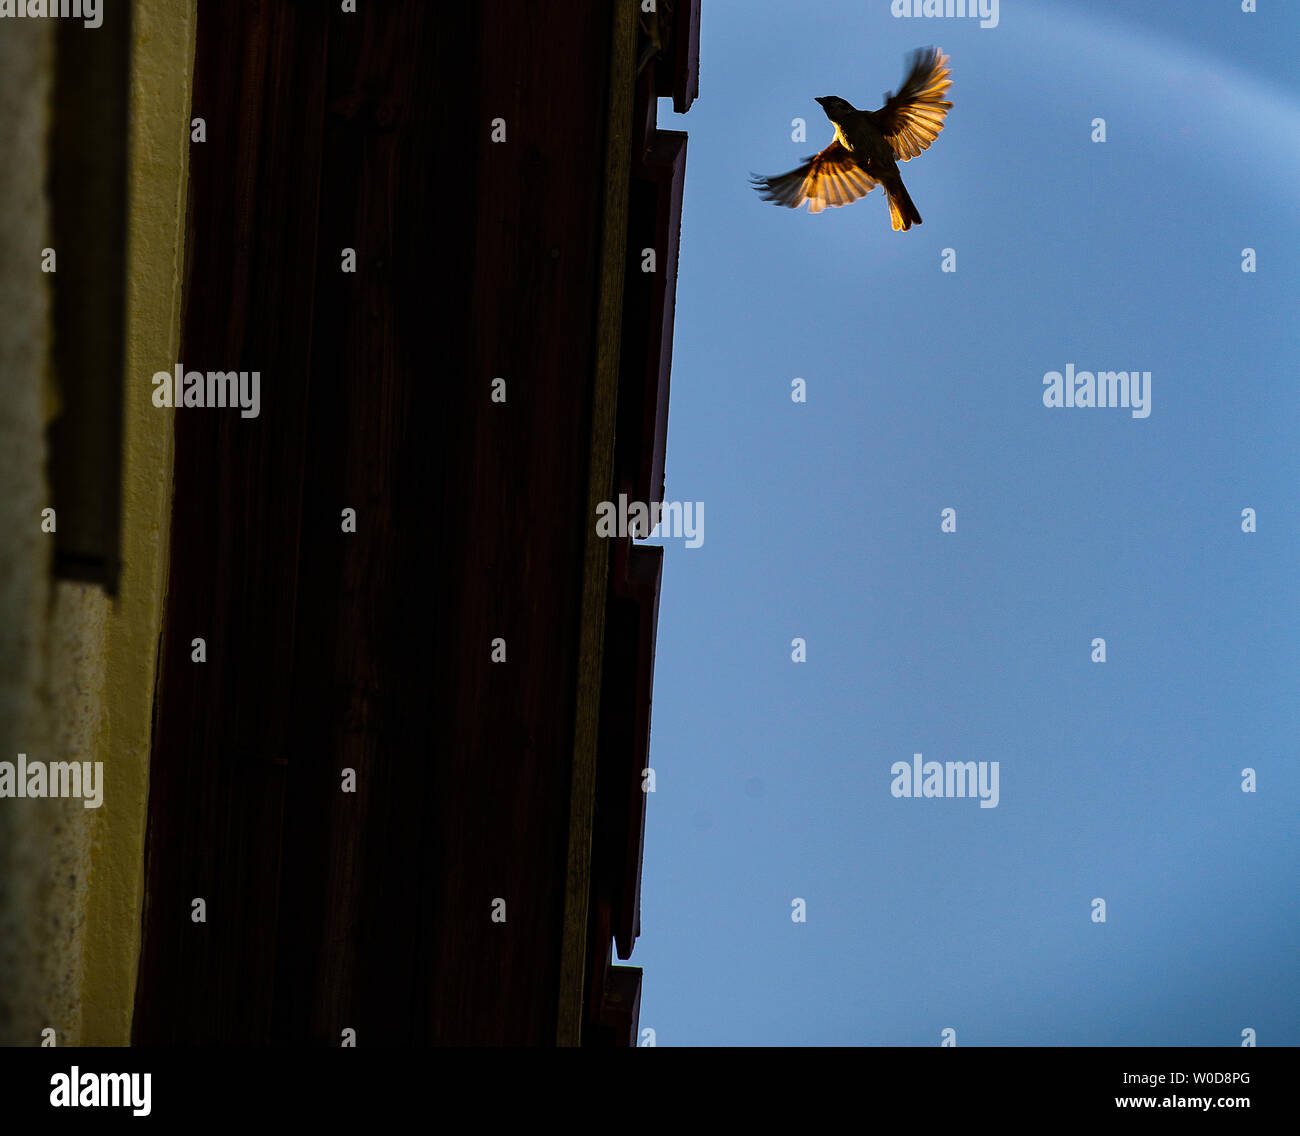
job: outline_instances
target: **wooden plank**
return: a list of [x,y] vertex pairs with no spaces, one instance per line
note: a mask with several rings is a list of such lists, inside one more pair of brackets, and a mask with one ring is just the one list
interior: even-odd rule
[[615,6],[610,28],[608,101],[604,148],[604,193],[600,242],[601,271],[597,325],[597,349],[588,455],[580,645],[565,890],[564,931],[556,1038],[558,1045],[575,1046],[582,1044],[592,877],[593,818],[599,731],[604,620],[609,569],[609,542],[595,533],[596,508],[614,495],[614,438],[617,419],[632,127],[636,34],[636,18],[630,5]]
[[[175,412],[176,456],[169,585],[152,757],[143,944],[133,1032],[136,1044],[264,1042],[268,1036],[278,919],[280,830],[286,750],[295,726],[288,720],[308,381],[305,353],[315,286],[316,198],[322,128],[327,25],[314,4],[290,3],[200,10],[192,113],[207,120],[207,142],[192,145],[181,361],[186,370],[259,370],[261,407],[256,419],[229,409],[185,407]],[[191,900],[206,899],[208,923],[191,922]],[[191,661],[193,638],[206,640],[207,662]]]
[[[575,710],[589,519],[589,471],[603,180],[608,25],[584,6],[544,8],[518,1],[444,9],[397,0],[352,15],[308,3],[241,7],[237,19],[200,21],[195,114],[208,114],[210,143],[194,170],[184,363],[205,368],[262,364],[263,412],[256,430],[211,410],[177,411],[176,520],[151,803],[146,935],[136,1040],[339,1045],[341,1029],[357,1029],[359,1044],[550,1044],[557,1035],[557,983],[563,951]],[[194,933],[187,896],[213,893],[221,919]],[[189,638],[209,627],[209,663],[189,662]],[[341,248],[356,249],[357,274],[340,272]],[[340,792],[341,768],[356,771],[358,793]],[[342,508],[357,509],[357,533],[341,532]],[[491,119],[505,119],[508,141],[490,143]],[[489,398],[495,376],[508,382],[504,405]],[[490,661],[496,637],[507,641],[507,663]],[[491,921],[496,898],[506,900],[506,922]]]

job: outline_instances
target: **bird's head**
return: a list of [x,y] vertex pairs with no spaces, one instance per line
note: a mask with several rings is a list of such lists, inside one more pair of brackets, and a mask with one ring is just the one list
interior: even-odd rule
[[855,108],[844,99],[834,96],[825,96],[816,99],[830,120],[837,123],[853,112]]

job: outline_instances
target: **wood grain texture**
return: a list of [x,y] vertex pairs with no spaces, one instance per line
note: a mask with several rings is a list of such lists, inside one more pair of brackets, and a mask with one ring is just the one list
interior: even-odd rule
[[[135,1028],[136,1043],[338,1044],[344,1027],[358,1030],[358,1044],[553,1044],[556,1037],[585,541],[610,21],[604,5],[438,5],[396,0],[350,15],[308,2],[200,8],[194,113],[208,118],[208,141],[193,152],[183,361],[187,369],[260,369],[263,411],[257,420],[211,409],[179,409],[171,577],[154,746],[144,944]],[[208,924],[190,923],[189,900],[208,898]],[[207,638],[208,663],[190,662],[192,637]],[[342,508],[357,509],[357,534],[340,532]],[[508,142],[489,142],[491,119],[505,118]],[[490,663],[493,638],[507,640],[508,663]],[[342,248],[356,249],[357,274],[340,272]],[[340,792],[342,768],[356,770],[358,793]],[[488,397],[495,376],[508,382],[504,406]],[[493,899],[506,900],[507,922],[490,921]]]

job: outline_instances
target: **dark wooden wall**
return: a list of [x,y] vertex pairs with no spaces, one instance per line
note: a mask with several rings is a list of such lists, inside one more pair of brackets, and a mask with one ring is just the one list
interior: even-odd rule
[[[201,2],[192,114],[206,119],[208,141],[192,145],[182,362],[186,369],[261,371],[261,417],[220,409],[178,409],[170,575],[152,762],[144,937],[134,1032],[136,1044],[337,1044],[348,1026],[362,1044],[553,1043],[563,910],[594,342],[610,14],[607,4],[365,2],[355,16],[320,0],[222,4]],[[492,638],[507,640],[508,663],[490,663]],[[358,793],[340,792],[342,768],[356,769]],[[343,508],[357,509],[357,534],[340,532]],[[342,248],[356,249],[357,274],[340,272]],[[488,141],[494,117],[506,119],[507,143]],[[507,380],[506,405],[489,400],[495,376]],[[191,922],[192,898],[207,900],[207,923]],[[206,639],[207,662],[190,661],[193,638]],[[489,920],[496,897],[507,900],[507,923]]]

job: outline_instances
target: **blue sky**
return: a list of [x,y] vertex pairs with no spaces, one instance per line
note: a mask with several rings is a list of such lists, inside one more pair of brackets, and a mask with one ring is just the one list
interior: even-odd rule
[[[1300,919],[1297,538],[1297,184],[1300,180],[1300,96],[1293,59],[1300,5],[1264,0],[1248,15],[1236,0],[1002,2],[996,29],[968,19],[893,19],[888,0],[793,5],[704,0],[699,101],[680,119],[661,101],[660,127],[689,131],[668,442],[667,499],[705,504],[703,546],[667,538],[656,666],[641,935],[631,962],[646,968],[640,1021],[660,1045],[937,1045],[949,1027],[960,1045],[1233,1046],[1250,1027],[1261,1045],[1300,1044]],[[813,217],[760,201],[747,175],[784,173],[832,137],[815,96],[835,94],[870,110],[901,83],[906,52],[931,43],[950,53],[955,106],[934,146],[900,168],[925,224],[895,234],[881,193]],[[1076,369],[1151,371],[1151,416],[1139,420],[1122,408],[1044,408],[1043,375]],[[893,798],[891,766],[919,752],[929,761],[999,762],[1000,801]],[[957,510],[957,532],[940,533],[942,509]],[[790,401],[795,376],[808,382],[807,404]],[[793,638],[807,639],[807,663],[791,662]],[[1243,768],[1257,770],[1258,792],[1241,792]],[[1258,532],[1241,532],[1242,509],[1256,509]],[[807,142],[790,141],[794,117],[807,119]],[[1091,662],[1093,637],[1106,639],[1107,662]],[[793,898],[807,901],[807,923],[791,922]],[[1240,270],[1245,247],[1256,249],[1258,272]],[[1106,899],[1107,922],[1092,922],[1093,897]],[[940,272],[943,249],[956,250],[956,273]],[[1106,119],[1107,142],[1091,141],[1093,118]]]

